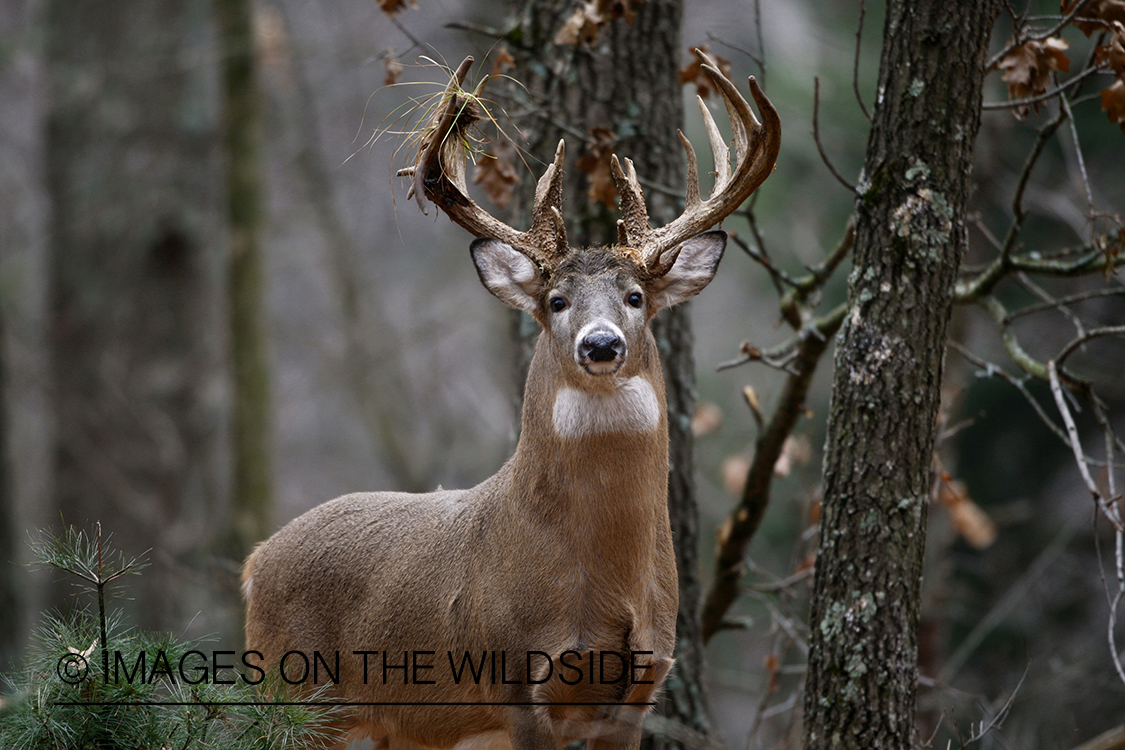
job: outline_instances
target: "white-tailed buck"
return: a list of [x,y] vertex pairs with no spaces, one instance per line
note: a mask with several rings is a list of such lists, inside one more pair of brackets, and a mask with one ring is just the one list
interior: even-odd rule
[[283,669],[289,682],[331,684],[329,695],[349,704],[346,724],[352,736],[370,736],[379,748],[557,748],[583,737],[594,748],[637,748],[643,719],[672,665],[678,600],[677,574],[667,508],[668,436],[663,373],[649,322],[658,310],[694,296],[712,279],[725,246],[726,233],[708,230],[737,208],[771,174],[781,141],[778,115],[752,78],[748,84],[765,122],[760,124],[737,89],[707,60],[704,69],[725,101],[734,132],[734,165],[716,125],[700,99],[715,159],[717,177],[710,198],[701,199],[694,150],[681,133],[687,156],[686,206],[682,215],[664,227],[653,229],[632,163],[612,161],[622,209],[617,246],[576,249],[568,246],[560,212],[563,143],[537,186],[531,229],[520,233],[486,213],[467,195],[461,135],[475,117],[473,97],[461,94],[471,57],[459,67],[414,166],[404,171],[421,206],[426,197],[476,237],[470,252],[484,286],[507,305],[531,314],[542,327],[527,377],[520,437],[514,455],[496,474],[474,488],[418,494],[386,493],[351,494],[313,508],[257,547],[245,564],[247,649],[260,651],[269,670]]

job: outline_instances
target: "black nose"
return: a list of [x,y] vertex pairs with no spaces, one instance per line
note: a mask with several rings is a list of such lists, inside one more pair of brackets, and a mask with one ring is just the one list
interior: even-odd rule
[[623,350],[624,344],[621,338],[614,334],[606,332],[594,332],[585,337],[581,343],[580,352],[583,357],[593,362],[610,362],[620,357]]

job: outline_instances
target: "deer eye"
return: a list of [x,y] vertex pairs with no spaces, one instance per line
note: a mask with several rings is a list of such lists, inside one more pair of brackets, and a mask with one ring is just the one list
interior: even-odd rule
[[643,295],[639,292],[633,292],[627,296],[626,301],[629,306],[636,308],[640,308],[643,303]]
[[567,308],[568,304],[566,299],[559,296],[554,296],[548,302],[548,306],[551,311],[555,313],[561,312]]

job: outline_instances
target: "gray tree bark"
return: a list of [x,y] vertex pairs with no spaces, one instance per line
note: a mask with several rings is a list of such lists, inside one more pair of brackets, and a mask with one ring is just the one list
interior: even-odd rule
[[943,360],[954,282],[967,240],[964,222],[974,139],[978,130],[985,56],[998,2],[950,3],[939,0],[893,0],[888,4],[877,100],[864,170],[858,190],[854,268],[849,283],[850,312],[839,333],[828,431],[821,536],[810,622],[811,639],[805,701],[805,748],[917,748],[920,744],[914,720],[917,679],[917,629],[926,516]]
[[[518,64],[512,76],[527,88],[512,93],[522,104],[508,109],[533,112],[518,123],[532,158],[549,160],[560,138],[566,137],[567,157],[563,209],[569,241],[576,246],[615,243],[618,211],[588,197],[588,176],[574,166],[593,141],[594,127],[612,132],[614,153],[632,159],[644,189],[652,222],[662,225],[682,211],[684,156],[676,133],[683,123],[682,95],[677,72],[682,57],[680,0],[649,0],[639,7],[634,21],[617,20],[604,28],[591,46],[554,44],[554,36],[578,6],[569,0],[532,0],[518,3],[519,21],[508,37]],[[695,406],[695,382],[689,304],[661,312],[653,327],[661,351],[668,394],[671,470],[669,480],[669,506],[680,580],[680,611],[677,626],[677,664],[664,693],[661,712],[706,737],[711,732],[703,691],[703,650],[699,619],[701,588],[697,571],[698,520],[693,475],[691,419]],[[526,179],[512,221],[528,220],[534,185]],[[512,328],[517,338],[527,339],[529,326],[517,317]],[[522,385],[528,354],[524,354],[516,364],[516,379]],[[669,746],[672,741],[653,736],[652,746]]]
[[[57,421],[55,504],[65,522],[88,528],[98,519],[119,548],[133,555],[154,547],[173,557],[213,542],[222,518],[224,406],[220,381],[223,337],[218,232],[220,215],[215,66],[207,64],[211,33],[207,0],[155,0],[143,3],[108,3],[95,0],[48,0],[45,4],[45,55],[49,81],[46,147],[47,190],[52,207],[49,280],[54,413]],[[199,609],[168,581],[165,565],[157,564],[133,585],[141,627],[158,628],[181,624],[181,607]],[[68,598],[72,588],[65,583],[56,596]]]

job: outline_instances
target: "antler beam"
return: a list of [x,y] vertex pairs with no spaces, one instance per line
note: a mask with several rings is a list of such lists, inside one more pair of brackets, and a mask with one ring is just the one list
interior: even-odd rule
[[498,239],[514,247],[543,268],[553,267],[567,253],[568,245],[560,211],[564,144],[560,139],[553,162],[538,182],[533,208],[531,229],[522,232],[495,218],[469,197],[465,176],[465,150],[463,142],[467,129],[480,118],[476,101],[489,77],[484,78],[471,95],[462,88],[474,58],[465,58],[455,72],[429,124],[414,166],[401,169],[397,175],[414,177],[407,197],[414,197],[423,213],[427,213],[426,199],[436,204],[456,223],[476,236]]

